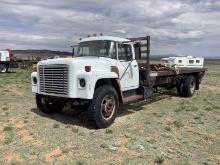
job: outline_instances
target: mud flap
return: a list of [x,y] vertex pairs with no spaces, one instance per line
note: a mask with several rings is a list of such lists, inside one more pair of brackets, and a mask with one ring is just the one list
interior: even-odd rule
[[139,91],[142,95],[143,93],[144,99],[145,100],[146,100],[151,97],[152,97],[153,93],[153,88],[151,87],[147,87],[141,86],[139,87]]

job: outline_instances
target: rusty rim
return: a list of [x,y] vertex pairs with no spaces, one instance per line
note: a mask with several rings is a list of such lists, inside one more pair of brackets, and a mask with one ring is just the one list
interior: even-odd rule
[[103,99],[101,105],[101,113],[103,117],[105,120],[109,120],[113,115],[115,110],[115,99],[114,97],[110,95],[106,95]]

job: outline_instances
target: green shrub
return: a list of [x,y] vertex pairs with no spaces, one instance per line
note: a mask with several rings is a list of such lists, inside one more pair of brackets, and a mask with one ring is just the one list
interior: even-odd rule
[[155,162],[155,163],[160,164],[162,164],[163,163],[165,159],[164,155],[160,155],[156,157]]
[[172,128],[168,127],[163,128],[167,131],[171,131],[171,129]]
[[6,105],[3,105],[2,108],[2,110],[6,111],[10,108]]
[[5,126],[3,130],[4,131],[12,131],[14,129],[10,126]]
[[194,119],[197,120],[202,118],[199,116],[195,116]]
[[63,148],[62,151],[63,154],[67,154],[69,151],[69,149],[67,148]]
[[105,131],[106,134],[112,134],[113,132],[113,130],[112,129],[108,129],[108,127]]
[[208,111],[212,111],[213,109],[210,105],[209,107],[205,107],[205,110]]
[[78,133],[79,131],[80,130],[76,127],[72,127],[72,132]]
[[178,128],[185,126],[184,125],[180,120],[176,120],[172,123]]
[[4,143],[7,144],[11,143],[13,140],[12,136],[9,136],[5,138]]
[[60,128],[60,125],[56,123],[54,123],[53,126],[53,128]]

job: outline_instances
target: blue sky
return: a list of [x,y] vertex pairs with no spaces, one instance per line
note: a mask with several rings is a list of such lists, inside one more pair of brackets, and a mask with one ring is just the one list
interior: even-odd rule
[[202,56],[216,56],[220,57],[220,0],[127,0],[120,1],[116,0],[39,0],[35,1],[25,0],[0,0],[0,49],[10,48],[13,49],[46,49],[70,51],[70,46],[77,42],[80,37],[85,37],[89,34],[97,33],[122,37],[134,37],[151,35],[152,41],[152,54],[170,54]]

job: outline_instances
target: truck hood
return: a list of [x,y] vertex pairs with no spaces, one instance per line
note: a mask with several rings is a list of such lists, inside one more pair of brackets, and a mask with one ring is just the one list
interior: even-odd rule
[[91,66],[92,70],[109,70],[109,67],[114,66],[117,64],[117,60],[103,57],[75,57],[73,58],[60,58],[44,60],[39,62],[38,65],[48,65],[61,64],[65,64],[70,66],[77,70],[81,70],[85,68],[85,66]]

